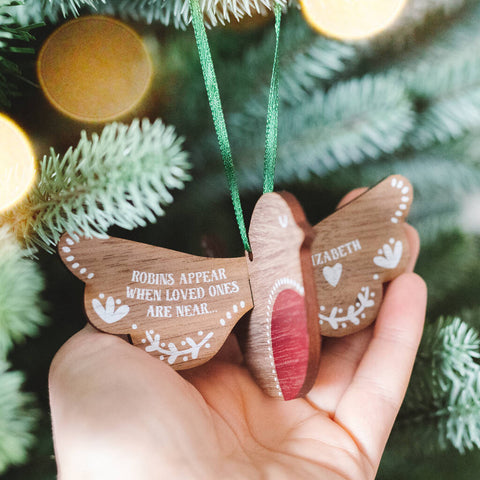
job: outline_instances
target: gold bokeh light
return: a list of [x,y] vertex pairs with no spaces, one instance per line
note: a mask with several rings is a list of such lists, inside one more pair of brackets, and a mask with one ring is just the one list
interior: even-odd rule
[[114,120],[133,111],[141,102],[150,87],[153,74],[151,58],[142,39],[133,29],[116,19],[98,15],[80,17],[61,26],[50,35],[41,48],[37,62],[37,75],[43,92],[53,106],[62,113],[78,121],[99,123]]
[[27,193],[35,178],[36,174],[34,151],[28,138],[19,126],[9,118],[0,113],[0,212],[5,210],[11,207]]
[[302,12],[307,22],[316,30],[328,36],[344,40],[357,40],[375,35],[385,29],[395,20],[406,4],[406,0],[301,0]]

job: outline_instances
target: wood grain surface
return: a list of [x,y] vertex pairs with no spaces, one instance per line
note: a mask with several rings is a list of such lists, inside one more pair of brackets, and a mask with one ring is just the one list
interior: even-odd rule
[[244,257],[221,259],[200,257],[158,247],[112,237],[105,239],[80,239],[64,234],[58,246],[59,254],[69,270],[86,283],[84,304],[87,316],[92,324],[101,331],[116,334],[127,334],[131,337],[132,343],[169,364],[176,369],[183,369],[197,366],[209,360],[220,349],[236,322],[253,307],[246,263]]
[[382,300],[384,283],[390,281],[404,271],[409,258],[409,247],[404,226],[413,198],[413,188],[407,179],[399,175],[393,175],[383,181],[338,210],[314,227],[315,236],[312,246],[312,261],[320,310],[319,319],[322,336],[343,336],[365,328],[375,320]]
[[252,255],[246,255],[254,306],[247,321],[243,323],[242,344],[247,364],[259,385],[270,395],[288,400],[303,396],[309,391],[316,377],[320,352],[320,336],[315,288],[311,259],[310,245],[313,238],[313,232],[306,220],[302,209],[294,197],[286,193],[269,193],[263,195],[257,203],[252,216],[249,232]]

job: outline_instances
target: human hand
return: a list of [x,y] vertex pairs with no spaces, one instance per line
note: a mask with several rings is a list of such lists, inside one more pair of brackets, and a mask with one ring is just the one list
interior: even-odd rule
[[[317,381],[306,398],[287,402],[267,397],[255,383],[241,362],[241,356],[233,335],[215,358],[203,366],[179,373],[117,337],[101,333],[88,326],[67,342],[53,360],[50,375],[50,391],[55,449],[60,479],[155,479],[170,478],[195,479],[247,479],[266,478],[285,479],[373,479],[395,418],[403,400],[423,328],[426,299],[426,290],[423,281],[413,273],[405,273],[389,284],[376,323],[367,329],[344,338],[324,338]],[[408,272],[413,270],[419,247],[418,237],[412,227],[407,227],[412,257]],[[357,195],[358,191],[346,197],[346,201]]]

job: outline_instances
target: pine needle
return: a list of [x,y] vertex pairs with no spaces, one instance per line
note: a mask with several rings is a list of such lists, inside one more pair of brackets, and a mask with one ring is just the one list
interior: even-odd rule
[[[477,331],[458,317],[441,318],[434,324],[426,327],[409,388],[400,416],[399,426],[405,433],[409,432],[410,439],[421,439],[421,437],[411,433],[420,429],[425,432],[432,431],[425,426],[433,423],[438,436],[435,444],[421,446],[423,452],[426,448],[444,450],[450,445],[462,452],[480,447],[480,368],[477,361],[480,357],[480,339]],[[419,448],[414,440],[412,448]]]
[[[276,176],[277,182],[305,181],[313,175],[323,175],[345,167],[381,157],[384,153],[392,153],[403,144],[405,135],[412,128],[413,120],[412,107],[401,82],[392,77],[378,75],[374,77],[368,75],[362,78],[337,83],[325,93],[320,91],[291,106],[282,105],[280,109],[278,158]],[[261,176],[258,172],[262,156],[265,107],[263,103],[252,102],[247,105],[244,113],[231,117],[231,124],[236,127],[234,139],[236,152],[243,160],[241,175],[242,184],[256,187]],[[259,162],[254,167],[248,160]]]
[[27,248],[33,250],[36,245],[51,252],[64,231],[72,234],[76,232],[87,237],[94,236],[105,237],[108,228],[115,225],[129,230],[153,221],[165,212],[162,207],[172,202],[173,198],[169,190],[182,188],[189,177],[186,171],[189,167],[186,153],[181,150],[182,140],[177,137],[172,127],[167,127],[159,120],[152,123],[145,119],[143,121],[135,120],[130,126],[118,123],[107,125],[100,135],[94,133],[90,140],[84,131],[81,135],[81,139],[77,147],[69,149],[62,157],[52,149],[50,155],[44,157],[40,167],[40,177],[36,186],[25,202],[3,215],[3,222],[11,225],[17,236],[25,241]]
[[27,457],[27,451],[33,444],[35,440],[32,430],[36,424],[38,416],[37,410],[32,407],[33,403],[33,395],[22,392],[21,388],[23,381],[23,376],[20,372],[12,371],[7,371],[8,365],[4,362],[0,362],[0,475],[11,465],[17,465],[23,463]]
[[21,249],[13,235],[5,227],[0,227],[0,359],[5,358],[14,343],[21,342],[27,337],[38,333],[39,327],[48,323],[43,311],[43,302],[41,298],[41,293],[44,287],[44,280],[36,264],[33,260],[26,258],[27,251]]
[[0,106],[7,107],[11,107],[11,98],[20,94],[17,84],[19,80],[24,81],[21,70],[14,59],[17,55],[30,54],[34,53],[34,50],[25,46],[25,44],[34,38],[29,31],[39,25],[19,26],[18,21],[15,15],[22,4],[21,1],[0,0]]

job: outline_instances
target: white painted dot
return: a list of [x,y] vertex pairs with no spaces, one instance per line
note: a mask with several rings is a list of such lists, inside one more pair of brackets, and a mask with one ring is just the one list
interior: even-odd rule
[[380,249],[376,252],[380,255],[382,255],[383,254],[383,250],[381,249]]
[[91,273],[86,277],[89,279],[93,278],[95,276],[93,275],[95,274]]
[[347,326],[347,324],[346,323],[342,323],[342,328],[346,328]]
[[66,241],[67,244],[71,246],[74,245],[74,241],[70,238],[67,238]]
[[117,299],[115,303],[118,305],[119,305],[123,302],[119,299]]
[[275,374],[276,373],[274,368],[273,370],[272,368],[272,373]]
[[151,334],[155,333],[154,332],[154,330],[152,329],[148,332]]
[[201,331],[198,331],[198,336],[203,336],[203,333],[205,332]]
[[403,202],[407,202],[409,201],[409,197],[407,196],[402,196],[401,201]]
[[275,375],[274,380],[276,382],[278,382],[278,379]]
[[230,319],[231,319],[232,316],[230,312],[227,312],[226,315],[227,318]]
[[142,339],[142,343],[146,343],[146,339]]
[[99,298],[103,299],[105,296],[103,293],[100,293],[99,296]]
[[80,271],[81,275],[82,274],[86,273],[86,268],[82,268]]
[[183,340],[181,343],[182,346],[185,346],[186,344],[185,340],[184,342]]
[[397,186],[397,188],[401,188],[404,184],[402,180],[399,180]]
[[79,267],[79,263],[74,263],[73,265],[72,263],[72,268],[75,269]]
[[188,361],[188,356],[184,356],[183,359],[184,362]]
[[165,358],[162,354],[159,358],[159,359],[163,361]]
[[355,305],[356,308],[360,307],[360,303],[358,302],[356,302]]
[[395,213],[395,215],[399,217],[403,215],[403,212],[399,210],[398,209]]
[[73,261],[73,260],[76,258],[72,255],[69,256],[65,259],[69,262]]
[[165,347],[166,345],[163,341],[161,344],[161,347]]
[[325,311],[325,306],[322,305],[320,308],[321,311]]
[[393,217],[391,219],[392,224],[393,223],[398,223],[398,219]]
[[366,318],[366,314],[364,313],[362,313],[361,316],[362,319]]
[[393,178],[391,182],[391,184],[394,188],[396,186],[397,180],[396,178]]
[[71,252],[71,249],[68,247],[65,246],[62,248],[63,252],[67,253]]
[[223,318],[221,319],[220,320],[220,324],[223,326],[227,325],[226,324],[225,320]]
[[206,349],[210,348],[211,345],[208,343],[206,343],[205,346],[205,348],[208,348]]
[[322,319],[319,321],[320,325],[323,325],[324,321]]
[[407,209],[407,205],[403,204],[400,204],[399,207],[400,210],[405,210]]
[[343,313],[343,309],[341,308],[339,308],[338,311],[340,314]]
[[401,191],[402,194],[405,194],[409,192],[409,187],[407,186],[405,186]]
[[238,311],[238,307],[237,305],[233,305],[233,309],[232,307],[234,313],[237,313]]
[[240,302],[240,307],[243,308],[245,307],[245,302],[243,301]]
[[276,387],[278,389],[280,389],[280,385],[277,384]]
[[371,295],[372,298],[375,297],[375,292],[372,292]]
[[395,241],[394,238],[390,238],[389,241],[392,245]]
[[132,329],[136,330],[138,328],[136,324],[132,324],[131,328],[132,326]]
[[[282,396],[282,393],[280,392],[277,393],[279,394],[277,395]],[[279,387],[278,386],[278,388],[279,388]]]
[[379,279],[379,275],[378,274],[374,274],[373,277],[374,280],[378,280]]

